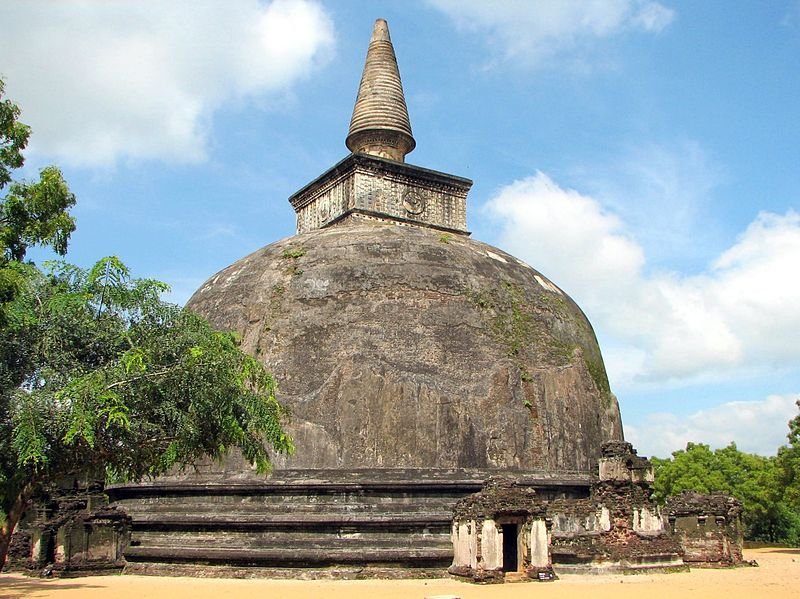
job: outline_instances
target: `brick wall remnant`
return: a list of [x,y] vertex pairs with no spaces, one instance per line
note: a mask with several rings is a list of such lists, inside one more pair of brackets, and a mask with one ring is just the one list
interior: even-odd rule
[[684,551],[684,561],[692,566],[703,567],[722,567],[739,565],[745,562],[742,555],[743,537],[743,529],[741,517],[743,509],[742,504],[735,498],[723,495],[708,495],[686,490],[679,495],[669,498],[664,509],[665,526],[680,543]]
[[15,544],[26,551],[26,555],[16,555],[12,565],[15,569],[44,572],[48,575],[67,575],[101,573],[112,571],[121,571],[124,565],[123,552],[128,543],[130,532],[130,518],[118,507],[109,505],[101,485],[90,485],[84,488],[59,488],[35,498],[35,508],[14,534]]

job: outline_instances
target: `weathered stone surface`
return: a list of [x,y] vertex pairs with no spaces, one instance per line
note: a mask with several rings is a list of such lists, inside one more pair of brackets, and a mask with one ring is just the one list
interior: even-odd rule
[[[386,22],[377,21],[346,145],[354,152],[289,198],[297,216],[298,235],[265,247],[215,275],[196,292],[188,305],[220,328],[239,332],[244,350],[259,358],[278,380],[278,399],[292,411],[287,428],[296,441],[296,456],[275,458],[275,472],[265,481],[237,454],[189,473],[175,473],[147,485],[118,485],[108,492],[132,517],[131,543],[125,553],[129,570],[146,573],[179,571],[202,575],[210,571],[239,575],[246,571],[345,576],[442,573],[454,554],[450,536],[453,506],[493,476],[502,475],[536,491],[538,499],[586,497],[596,475],[602,442],[623,439],[620,418],[591,326],[574,302],[538,272],[499,249],[468,239],[466,208],[470,180],[402,163],[414,144]],[[495,525],[484,520],[482,577],[508,569],[524,574],[510,557],[535,544],[537,560],[525,564],[529,575],[550,574],[545,528],[520,536],[519,517],[501,515]],[[506,564],[498,562],[503,542],[510,544]]]
[[55,487],[35,498],[36,510],[31,510],[14,535],[15,545],[14,561],[9,565],[14,569],[27,570],[49,576],[70,576],[106,573],[123,570],[124,562],[121,554],[128,542],[131,520],[125,513],[116,507],[109,506],[101,485],[92,483],[80,488]]
[[679,516],[690,515],[721,516],[731,519],[741,516],[743,509],[741,502],[730,496],[719,494],[707,494],[691,491],[685,491],[677,495],[670,497],[667,502],[665,511],[670,515]]
[[12,535],[4,568],[7,571],[23,570],[29,567],[31,560],[31,556],[33,544],[32,539],[32,534],[27,530],[18,530]]
[[279,382],[279,399],[293,411],[288,427],[298,445],[295,457],[277,460],[278,468],[465,468],[595,472],[602,442],[622,438],[618,406],[609,388],[600,353],[590,324],[575,303],[544,276],[503,251],[461,236],[447,236],[429,229],[376,223],[333,227],[301,234],[262,248],[215,275],[197,291],[188,304],[221,328],[240,332],[244,350],[258,356]]
[[522,514],[544,516],[545,512],[544,502],[538,502],[535,489],[527,486],[521,486],[512,480],[498,477],[487,480],[481,491],[464,498],[456,504],[453,515],[454,521],[458,522],[467,520],[488,519],[494,519],[499,516]]
[[636,451],[630,443],[619,441],[610,441],[603,445],[601,451],[602,455],[599,465],[599,477],[601,481],[610,481],[640,483],[645,483],[649,484],[654,482],[654,471],[649,459],[638,456]]
[[[280,471],[280,475],[267,480],[234,480],[221,473],[159,479],[136,485],[115,485],[106,489],[113,503],[130,515],[132,523],[130,546],[125,551],[127,573],[245,576],[354,577],[442,576],[452,560],[451,530],[453,507],[459,499],[481,488],[487,473],[471,471],[363,469],[355,471],[313,470]],[[586,495],[590,477],[575,476],[568,478],[519,476],[519,483],[537,490],[543,496]]]
[[[552,580],[556,573],[629,573],[645,571],[673,571],[687,568],[681,557],[683,551],[678,539],[667,531],[657,508],[651,501],[651,483],[637,474],[651,469],[649,459],[638,457],[630,444],[613,440],[603,445],[599,479],[592,485],[589,496],[543,497],[507,478],[496,477],[487,481],[481,491],[461,500],[454,509],[452,533],[455,558],[448,572],[478,582],[506,582],[510,572],[514,581],[522,571],[528,580]],[[616,464],[614,478],[604,478],[601,471],[610,464]]]

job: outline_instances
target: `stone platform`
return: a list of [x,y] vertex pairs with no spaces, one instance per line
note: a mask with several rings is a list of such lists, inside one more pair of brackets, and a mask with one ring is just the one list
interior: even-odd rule
[[[131,516],[131,540],[124,553],[127,573],[246,577],[413,577],[442,576],[454,558],[451,532],[453,509],[458,500],[479,490],[492,473],[480,471],[365,470],[340,472],[288,470],[264,481],[232,481],[160,480],[148,484],[111,486],[107,490],[111,502]],[[515,477],[519,484],[536,489],[539,496],[553,498],[587,497],[592,480],[583,474],[551,475],[533,472],[517,472]]]

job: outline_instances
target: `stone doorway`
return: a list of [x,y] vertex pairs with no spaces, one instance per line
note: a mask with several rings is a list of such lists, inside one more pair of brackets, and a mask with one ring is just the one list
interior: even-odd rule
[[503,546],[503,563],[502,570],[506,573],[518,572],[520,563],[519,546],[518,540],[519,536],[519,523],[515,522],[502,524]]

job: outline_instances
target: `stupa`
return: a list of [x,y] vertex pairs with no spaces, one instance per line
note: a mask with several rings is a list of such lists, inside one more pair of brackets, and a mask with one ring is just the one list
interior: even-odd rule
[[441,575],[454,559],[451,537],[454,505],[495,476],[506,477],[546,498],[588,498],[605,441],[623,441],[619,408],[609,386],[598,344],[589,321],[572,299],[546,276],[508,253],[471,238],[467,226],[468,179],[407,164],[405,158],[415,145],[396,59],[386,21],[376,21],[345,145],[353,153],[288,198],[297,215],[297,234],[264,247],[209,278],[187,304],[220,328],[239,332],[244,350],[259,358],[277,378],[279,400],[292,411],[287,427],[298,448],[292,457],[276,456],[274,470],[265,480],[236,454],[222,463],[144,484],[114,486],[108,493],[132,518],[131,542],[125,551],[129,571],[250,575]]

